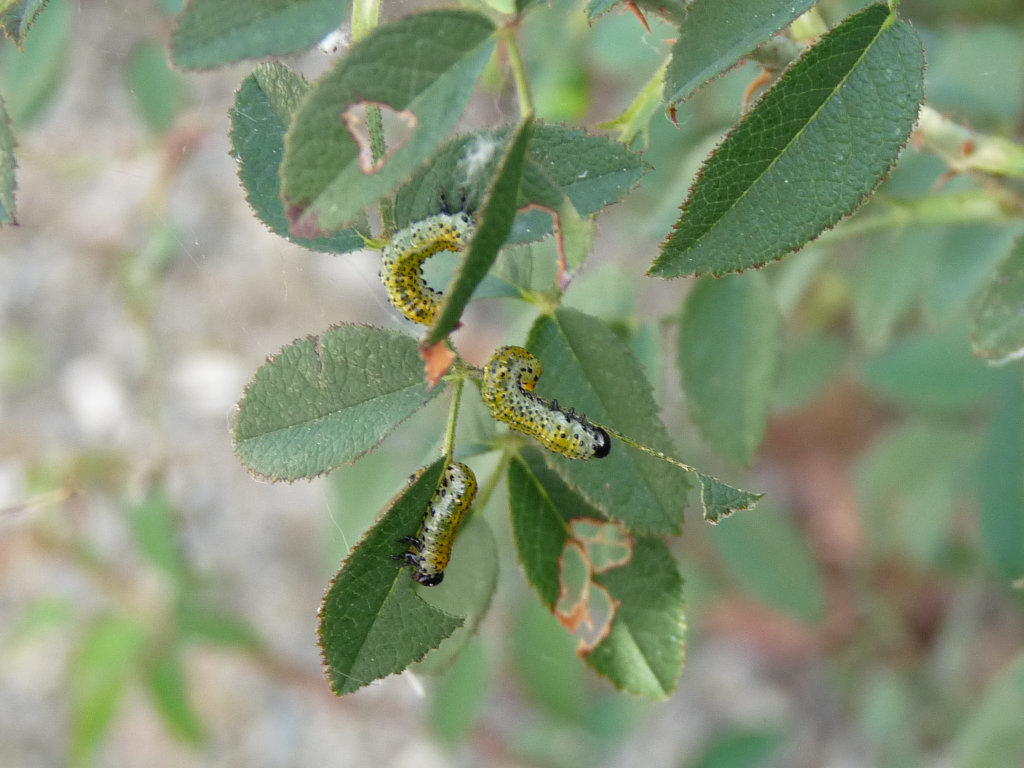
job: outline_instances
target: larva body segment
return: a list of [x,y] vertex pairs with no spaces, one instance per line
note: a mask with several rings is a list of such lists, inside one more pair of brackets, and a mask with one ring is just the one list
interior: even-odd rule
[[423,264],[431,256],[441,251],[461,252],[466,248],[475,230],[475,223],[467,212],[461,211],[455,214],[441,213],[412,224],[396,233],[383,249],[381,277],[391,303],[409,319],[420,324],[431,325],[440,310],[443,294],[430,287],[423,278]]
[[497,350],[484,370],[482,397],[496,419],[508,424],[514,429],[530,435],[547,448],[572,459],[602,458],[609,454],[611,445],[610,437],[605,430],[589,422],[586,417],[571,410],[565,411],[554,401],[546,400],[532,393],[541,373],[540,361],[521,346],[506,346]]
[[425,586],[433,586],[442,582],[450,557],[455,537],[459,527],[476,494],[477,482],[472,470],[463,463],[449,463],[442,475],[439,485],[431,499],[418,535],[400,540],[411,545],[410,551],[394,556],[413,568],[413,580]]

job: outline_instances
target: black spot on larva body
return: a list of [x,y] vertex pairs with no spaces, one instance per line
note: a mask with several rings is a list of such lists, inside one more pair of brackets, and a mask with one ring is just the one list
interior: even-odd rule
[[450,463],[445,469],[439,484],[428,505],[418,535],[414,537],[406,537],[398,540],[410,545],[410,550],[392,557],[413,568],[413,580],[425,586],[433,586],[441,583],[451,555],[452,546],[459,527],[476,494],[477,484],[472,470],[463,463]]
[[423,265],[427,258],[443,250],[459,253],[465,249],[474,232],[475,224],[467,213],[454,214],[442,213],[412,224],[396,233],[383,249],[381,277],[391,303],[412,321],[429,325],[438,315],[444,294],[430,287],[423,278]]
[[482,396],[495,418],[535,438],[548,449],[573,459],[603,458],[610,453],[611,441],[606,431],[588,421],[585,416],[576,413],[574,409],[563,410],[556,400],[548,401],[532,393],[541,372],[539,360],[522,347],[506,346],[497,350],[485,368]]

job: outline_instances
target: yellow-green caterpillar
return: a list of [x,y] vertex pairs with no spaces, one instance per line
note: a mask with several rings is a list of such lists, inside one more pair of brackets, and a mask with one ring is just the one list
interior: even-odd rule
[[443,212],[414,223],[396,233],[384,248],[381,277],[391,303],[409,319],[420,324],[431,325],[440,310],[443,294],[431,288],[423,278],[422,267],[427,258],[441,251],[463,252],[475,230],[475,222],[465,210],[454,214]]
[[611,439],[605,430],[589,422],[586,417],[572,410],[564,411],[556,401],[544,399],[532,393],[541,373],[540,361],[521,346],[504,346],[497,350],[484,370],[482,396],[495,418],[533,437],[548,449],[572,459],[602,458],[608,455],[611,447]]
[[476,494],[477,482],[472,470],[463,463],[449,463],[442,475],[439,485],[431,499],[419,532],[416,537],[405,537],[398,540],[411,545],[410,550],[393,557],[412,567],[414,580],[425,586],[433,586],[442,582],[450,557],[455,537],[459,527]]

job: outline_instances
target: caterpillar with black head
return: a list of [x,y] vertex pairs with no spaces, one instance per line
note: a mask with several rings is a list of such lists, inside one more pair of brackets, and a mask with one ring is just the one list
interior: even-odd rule
[[467,246],[475,230],[475,222],[465,209],[453,214],[447,210],[447,202],[442,194],[442,212],[412,224],[396,233],[383,249],[381,277],[391,303],[409,319],[420,324],[430,325],[438,315],[444,294],[430,287],[423,278],[423,265],[428,258],[441,251],[462,252]]
[[517,346],[504,346],[497,350],[484,370],[482,397],[496,419],[508,424],[514,429],[530,435],[547,448],[571,459],[603,458],[610,453],[611,440],[607,432],[571,409],[567,411],[561,408],[555,400],[546,400],[532,393],[541,373],[540,361],[525,349]]
[[409,551],[392,557],[412,567],[414,581],[425,586],[433,586],[441,583],[451,556],[452,548],[457,531],[476,494],[477,482],[472,470],[463,463],[449,463],[442,474],[440,482],[430,501],[418,534],[414,537],[403,537],[398,541],[411,545]]

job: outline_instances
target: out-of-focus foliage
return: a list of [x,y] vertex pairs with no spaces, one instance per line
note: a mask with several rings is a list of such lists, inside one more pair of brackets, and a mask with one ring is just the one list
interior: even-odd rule
[[[442,744],[518,764],[598,765],[657,746],[676,763],[711,768],[797,762],[800,745],[853,749],[859,762],[889,768],[933,764],[1017,768],[1024,757],[1020,647],[1024,640],[1024,401],[1020,357],[1024,56],[1018,3],[900,2],[899,15],[852,0],[823,0],[786,32],[787,14],[755,19],[756,3],[693,3],[690,21],[711,26],[710,53],[685,62],[669,42],[690,34],[682,3],[515,3],[496,0],[441,14],[470,31],[418,60],[414,54],[438,32],[410,7],[390,4],[378,34],[320,80],[279,63],[258,66],[202,130],[231,114],[231,140],[244,192],[287,256],[318,263],[353,251],[437,210],[441,189],[454,210],[461,189],[495,243],[479,247],[468,276],[450,264],[436,285],[463,284],[434,342],[459,325],[454,346],[467,358],[448,370],[444,349],[418,347],[413,334],[346,324],[332,330],[289,328],[282,351],[253,378],[234,427],[239,455],[262,475],[293,479],[329,472],[331,551],[310,553],[303,538],[290,545],[325,578],[347,557],[323,607],[321,632],[334,690],[347,693],[428,653],[409,676],[429,690],[416,706]],[[27,549],[85,575],[93,587],[83,600],[56,593],[18,605],[19,620],[0,634],[3,650],[39,647],[59,633],[67,653],[52,666],[67,684],[67,760],[85,766],[115,737],[128,702],[147,701],[169,733],[205,756],[222,741],[198,691],[196,648],[293,686],[300,674],[252,629],[249,606],[199,570],[184,511],[205,493],[172,471],[181,436],[152,406],[138,416],[163,447],[154,466],[127,452],[83,452],[66,466],[35,460],[16,514],[31,510],[17,536]],[[122,62],[120,92],[145,136],[168,153],[137,244],[121,248],[116,295],[145,334],[140,390],[163,389],[158,349],[179,249],[185,239],[163,195],[189,157],[173,131],[212,98],[156,55],[165,41],[140,38]],[[547,455],[495,423],[477,397],[474,371],[499,343],[527,344],[545,363],[537,391],[690,464],[767,494],[761,505],[708,528],[696,513],[698,495],[737,490],[699,474],[683,521],[688,476],[614,437],[611,458],[582,464]],[[0,53],[6,115],[0,115],[0,223],[14,222],[15,163],[41,165],[31,134],[61,100],[82,19],[72,4],[51,0],[18,46],[6,40]],[[244,4],[161,1],[162,13],[182,13],[174,50],[179,63],[194,68],[303,46],[330,30],[343,3],[266,3],[234,40],[235,23],[203,24],[202,9]],[[419,523],[430,477],[402,490],[400,477],[436,462],[439,450],[474,465],[485,489],[456,545],[447,584],[416,594],[393,556]],[[0,335],[0,383],[22,394],[48,377],[45,335],[13,325]],[[401,121],[407,108],[424,130],[373,158],[370,143],[341,125],[346,105]],[[120,505],[125,544],[116,557],[72,524],[81,501]],[[623,530],[632,561],[605,571],[588,557],[571,522]],[[355,86],[387,72],[373,48],[404,74],[365,94]],[[618,695],[577,657],[619,686],[652,698],[671,697],[657,706]],[[283,566],[254,557],[233,588]],[[500,321],[463,309],[475,284]],[[925,107],[916,124],[921,42],[927,55]],[[437,389],[426,389],[419,354],[441,368]],[[564,611],[569,590],[597,630]],[[645,273],[705,276],[652,286]],[[462,397],[449,432],[439,405]],[[532,87],[525,109],[513,73]],[[496,252],[506,231],[523,246]],[[630,148],[597,131],[613,125]],[[467,98],[472,119],[457,122]]]

